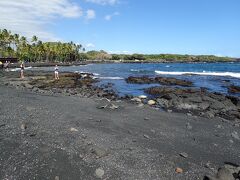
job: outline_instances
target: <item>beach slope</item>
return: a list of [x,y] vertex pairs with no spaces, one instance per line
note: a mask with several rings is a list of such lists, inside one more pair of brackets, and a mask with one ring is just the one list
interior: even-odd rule
[[[208,119],[199,117],[188,116],[184,114],[163,112],[152,108],[146,105],[140,106],[132,103],[121,101],[108,102],[100,98],[85,98],[66,96],[59,94],[40,94],[21,89],[0,85],[0,179],[67,179],[71,180],[80,179],[177,179],[202,179],[206,174],[214,175],[219,167],[228,162],[235,164],[240,164],[240,131],[239,124],[217,118]],[[105,103],[110,103],[109,108],[101,108]],[[181,168],[183,172],[177,173],[175,168]]]

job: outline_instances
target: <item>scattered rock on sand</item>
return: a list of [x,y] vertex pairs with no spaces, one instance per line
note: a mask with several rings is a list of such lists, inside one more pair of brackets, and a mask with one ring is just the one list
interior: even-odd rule
[[211,164],[212,163],[208,162],[203,166],[206,168],[210,168]]
[[150,138],[148,135],[144,134],[143,137],[147,139],[151,139]]
[[177,173],[183,173],[183,169],[178,167],[175,169],[176,174]]
[[155,105],[156,103],[157,102],[153,100],[149,100],[148,103],[148,105]]
[[75,128],[70,128],[70,131],[73,132],[77,132],[79,131]]
[[100,106],[95,107],[98,109],[104,109],[109,105],[102,105]]
[[25,131],[23,130],[27,129],[27,127],[25,123],[24,123],[22,124],[21,125],[21,130]]
[[99,169],[96,169],[95,173],[96,177],[102,179],[102,178],[104,175],[104,170],[101,168],[97,168]]
[[144,118],[145,121],[149,121],[151,119],[147,117]]
[[184,152],[183,152],[179,154],[181,157],[187,158],[188,156],[188,154]]

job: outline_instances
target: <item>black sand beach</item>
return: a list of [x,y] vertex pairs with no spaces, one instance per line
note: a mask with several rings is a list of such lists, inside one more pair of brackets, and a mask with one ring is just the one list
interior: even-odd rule
[[[89,97],[77,96],[70,96],[66,93],[54,93],[39,91],[35,92],[20,86],[16,88],[2,81],[5,77],[1,77],[0,88],[0,179],[53,179],[57,180],[94,179],[180,179],[203,179],[205,175],[215,175],[220,167],[227,163],[236,166],[240,164],[240,123],[235,121],[228,121],[218,117],[210,118],[191,116],[181,113],[166,112],[152,108],[147,105],[138,105],[125,100],[113,100],[109,102],[102,97],[93,96]],[[176,168],[181,168],[180,173],[176,173]],[[226,165],[229,171],[233,166]]]

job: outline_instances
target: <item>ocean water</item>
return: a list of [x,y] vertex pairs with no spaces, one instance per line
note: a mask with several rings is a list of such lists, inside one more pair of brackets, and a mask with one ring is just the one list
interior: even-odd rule
[[[60,67],[60,71],[83,72],[87,72],[94,73],[95,77],[100,79],[99,85],[110,83],[113,83],[113,89],[121,95],[140,95],[144,94],[144,89],[148,87],[155,86],[161,86],[158,84],[145,85],[131,84],[127,84],[124,79],[130,76],[145,76],[154,77],[158,76],[171,77],[188,80],[193,82],[194,86],[199,88],[202,87],[206,88],[210,91],[214,92],[218,92],[228,94],[227,86],[231,85],[235,85],[240,86],[240,62],[236,63],[149,63],[143,64],[137,63],[133,63],[97,64],[92,64],[81,66]],[[53,70],[53,68],[42,68],[48,70]],[[236,96],[240,96],[239,94],[235,94]]]

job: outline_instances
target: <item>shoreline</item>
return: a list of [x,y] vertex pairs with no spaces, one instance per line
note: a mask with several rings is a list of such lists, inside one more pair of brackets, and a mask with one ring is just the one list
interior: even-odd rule
[[[175,78],[158,76],[154,78],[148,77],[128,77],[125,81],[129,84],[158,84],[162,86],[155,86],[144,89],[144,93],[148,96],[145,97],[129,95],[119,96],[119,94],[112,89],[113,83],[109,83],[99,86],[95,84],[102,81],[94,76],[94,74],[86,73],[61,72],[61,76],[60,80],[54,80],[52,72],[35,70],[33,71],[29,70],[25,72],[26,76],[23,80],[18,78],[18,72],[2,72],[5,79],[5,85],[9,85],[13,87],[29,89],[34,92],[48,93],[53,94],[62,94],[70,96],[89,97],[98,97],[107,98],[111,100],[123,100],[136,103],[140,106],[146,105],[169,112],[176,112],[186,114],[190,116],[204,117],[208,118],[217,117],[236,122],[240,122],[240,97],[216,92],[211,92],[204,88],[200,88],[194,87],[192,82]],[[229,90],[236,90],[237,94],[239,86],[229,86]]]
[[[76,66],[92,64],[108,64],[108,63],[113,64],[117,64],[121,63],[128,64],[134,63],[132,64],[146,64],[157,63],[155,64],[162,63],[201,63],[240,63],[240,61],[239,60],[233,61],[169,61],[165,60],[161,61],[153,61],[149,60],[139,61],[124,61],[104,60],[86,60],[88,61],[70,62],[63,63],[57,62],[44,62],[30,63],[26,62],[25,65],[27,67],[52,67],[56,65],[56,64],[59,66]],[[20,65],[20,63],[12,63],[7,67],[12,68],[18,68]]]
[[[79,78],[80,84],[86,86],[86,90],[79,85],[78,90],[84,93],[79,95],[68,92],[61,92],[56,88],[54,94],[53,89],[33,91],[34,86],[53,85],[61,87],[65,81],[59,82],[52,81],[53,75],[47,77],[47,72],[34,72],[35,76],[28,75],[25,79],[19,80],[17,72],[10,72],[9,74],[0,76],[0,102],[5,105],[0,110],[0,139],[1,147],[0,152],[1,156],[0,161],[1,168],[0,173],[0,180],[5,178],[12,179],[77,179],[81,178],[86,179],[176,179],[184,180],[189,179],[203,179],[205,175],[214,177],[219,167],[237,169],[240,164],[240,127],[240,121],[227,121],[218,117],[207,118],[187,115],[188,114],[161,111],[147,105],[129,100],[115,98],[114,95],[104,96],[104,91],[92,88],[91,74],[87,74],[76,76],[71,73],[59,78],[66,78],[69,90],[76,87],[74,79]],[[26,81],[38,81],[36,85],[28,86]],[[101,178],[95,172],[100,169],[104,172]],[[181,168],[183,172],[177,173],[176,168]],[[230,162],[237,165],[236,167],[225,162]],[[86,91],[91,94],[84,94]],[[12,82],[15,86],[8,83]]]

